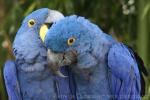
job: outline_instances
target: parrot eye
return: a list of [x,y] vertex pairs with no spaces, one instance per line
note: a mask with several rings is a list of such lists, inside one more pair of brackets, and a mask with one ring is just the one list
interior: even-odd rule
[[75,43],[75,39],[76,38],[72,37],[68,39],[67,43],[69,46],[73,45],[74,41]]
[[28,26],[31,27],[35,25],[35,20],[34,19],[30,19],[28,22]]

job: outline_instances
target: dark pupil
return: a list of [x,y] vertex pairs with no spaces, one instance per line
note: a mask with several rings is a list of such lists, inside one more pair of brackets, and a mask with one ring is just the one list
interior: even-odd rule
[[75,40],[71,39],[69,41],[70,43],[74,43],[72,42]]
[[30,25],[34,25],[34,21],[30,21]]

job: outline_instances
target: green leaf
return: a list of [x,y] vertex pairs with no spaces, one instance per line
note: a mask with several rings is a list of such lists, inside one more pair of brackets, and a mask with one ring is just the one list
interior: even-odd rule
[[144,19],[146,17],[150,10],[150,1],[145,7],[142,15],[142,19]]

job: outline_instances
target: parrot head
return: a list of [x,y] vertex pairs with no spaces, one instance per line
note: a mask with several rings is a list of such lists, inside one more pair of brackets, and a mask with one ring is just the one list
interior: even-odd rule
[[[39,45],[41,48],[42,44],[44,46],[41,41],[44,37],[46,32],[51,25],[57,21],[65,17],[59,12],[54,10],[51,10],[47,8],[41,8],[43,9],[39,9],[33,12],[26,17],[25,18],[22,23],[21,26],[18,31],[15,38],[13,45],[13,51],[15,56],[18,57],[18,55],[23,55],[21,56],[30,55],[30,51],[32,54],[34,50],[35,54],[37,50],[38,52]],[[39,37],[40,34],[41,40]],[[20,59],[20,56],[19,57]]]
[[[68,62],[74,63],[73,61],[78,61],[78,58],[80,55],[88,53],[92,51],[94,45],[100,43],[97,41],[101,41],[98,39],[100,39],[102,32],[98,27],[82,17],[79,17],[75,15],[71,15],[73,16],[66,17],[63,19],[52,25],[52,26],[46,34],[45,38],[44,39],[44,43],[47,48],[51,50],[51,52],[56,53],[54,54],[61,53],[65,55],[63,55],[64,59],[62,59],[67,63],[62,63],[64,64],[68,64]],[[66,58],[67,58],[67,60],[65,60]],[[72,59],[70,60],[68,60],[68,59]],[[69,53],[71,54],[68,54]]]
[[97,29],[97,30],[92,29],[94,28],[87,28],[90,27],[97,26],[91,23],[87,20],[82,17],[79,17],[75,15],[71,15],[73,16],[66,17],[63,19],[52,25],[52,26],[46,34],[45,39],[44,37],[44,42],[47,48],[51,49],[53,52],[58,53],[63,53],[68,52],[74,50],[79,54],[83,52],[87,52],[89,51],[91,46],[93,43],[94,40],[98,35],[99,37],[101,32],[102,34],[102,31]]
[[46,61],[47,55],[47,51],[42,41],[44,41],[43,40],[45,36],[46,31],[50,28],[52,24],[59,20],[64,18],[64,17],[60,12],[53,10],[51,10],[47,8],[41,8],[31,13],[27,16],[26,16],[21,25],[17,33],[13,43],[13,52],[17,60],[18,59],[22,59],[26,61],[24,62],[30,63],[34,63],[36,60],[36,58],[38,62],[43,60],[38,60],[45,58],[45,62]]

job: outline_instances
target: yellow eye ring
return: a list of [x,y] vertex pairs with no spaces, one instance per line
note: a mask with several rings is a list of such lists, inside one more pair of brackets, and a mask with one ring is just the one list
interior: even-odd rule
[[74,41],[75,43],[75,39],[76,38],[72,37],[68,39],[67,43],[69,46],[73,45]]
[[35,20],[34,19],[30,19],[28,22],[28,26],[31,27],[35,25]]

